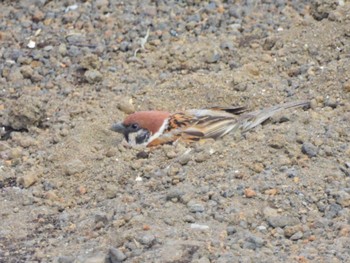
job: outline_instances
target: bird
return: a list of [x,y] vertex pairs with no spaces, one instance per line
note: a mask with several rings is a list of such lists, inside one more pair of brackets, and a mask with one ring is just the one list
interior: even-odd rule
[[215,107],[200,109],[193,109],[172,113],[165,111],[158,111],[156,110],[135,112],[129,115],[121,122],[114,123],[111,127],[112,131],[123,134],[126,141],[131,147],[139,145],[147,147],[153,147],[168,144],[172,144],[179,141],[189,143],[211,138],[216,140],[230,133],[239,132],[243,134],[261,124],[276,114],[287,109],[293,108],[310,107],[310,101],[294,101],[281,104],[250,112],[247,112],[247,108],[243,106],[229,107]]

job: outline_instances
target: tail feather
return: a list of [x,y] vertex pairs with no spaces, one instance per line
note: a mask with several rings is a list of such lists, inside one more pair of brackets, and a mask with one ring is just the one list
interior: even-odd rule
[[286,109],[304,107],[309,107],[310,103],[309,101],[298,101],[294,102],[290,102],[274,106],[245,114],[244,113],[238,121],[238,123],[241,129],[242,133],[246,132],[254,128],[281,111]]

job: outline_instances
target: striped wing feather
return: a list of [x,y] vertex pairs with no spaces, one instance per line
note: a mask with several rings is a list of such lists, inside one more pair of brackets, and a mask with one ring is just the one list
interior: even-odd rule
[[302,107],[310,105],[308,101],[300,101],[298,102],[294,102],[286,103],[267,108],[249,113],[245,113],[245,107],[225,108],[216,107],[208,109],[194,110],[189,110],[183,113],[176,113],[170,117],[168,127],[163,134],[158,139],[167,142],[171,142],[180,138],[185,141],[197,141],[202,138],[212,138],[216,139],[223,136],[232,131],[239,129],[243,133],[247,132],[282,110],[290,108]]

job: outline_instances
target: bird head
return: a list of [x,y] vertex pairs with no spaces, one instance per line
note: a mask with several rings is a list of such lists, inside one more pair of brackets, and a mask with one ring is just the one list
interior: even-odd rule
[[151,139],[153,135],[154,138],[157,134],[163,132],[160,130],[164,130],[167,122],[167,120],[170,114],[168,112],[158,111],[141,111],[132,114],[126,117],[123,122],[119,122],[112,125],[111,130],[123,134],[126,140],[130,144],[147,144]]

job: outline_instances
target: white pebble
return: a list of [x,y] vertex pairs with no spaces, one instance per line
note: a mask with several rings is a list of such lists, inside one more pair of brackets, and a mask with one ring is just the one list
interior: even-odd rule
[[209,229],[209,226],[205,225],[197,224],[193,223],[195,224],[191,224],[191,229],[194,229],[205,230]]
[[27,43],[27,47],[31,49],[35,48],[36,44],[33,40],[30,40],[28,44]]

